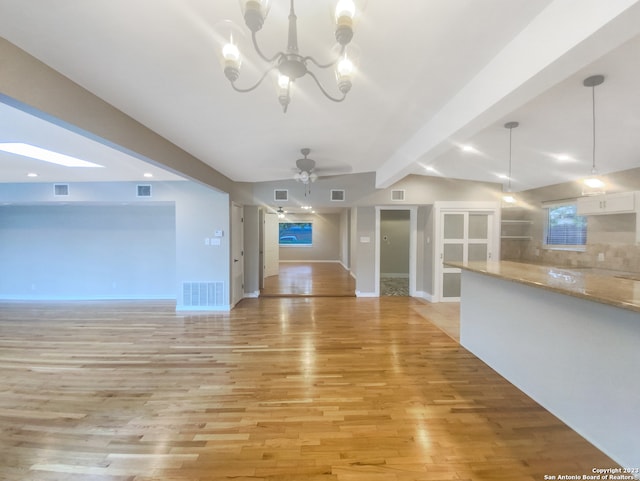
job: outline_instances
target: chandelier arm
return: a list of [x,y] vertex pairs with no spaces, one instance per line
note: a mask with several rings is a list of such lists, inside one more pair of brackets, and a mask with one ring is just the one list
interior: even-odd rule
[[314,64],[319,68],[325,69],[328,68],[335,66],[335,64],[339,61],[340,57],[344,54],[346,47],[343,45],[341,48],[340,52],[336,58],[332,61],[329,63],[325,64],[321,64],[313,58],[314,57],[308,56],[303,58],[303,62],[311,61]]
[[252,86],[248,88],[238,88],[233,81],[232,83],[231,81],[231,85],[234,90],[241,93],[245,93],[250,92],[254,90],[258,87],[259,87],[266,77],[270,72],[277,68],[276,66],[272,66],[272,67],[266,70],[257,82],[257,83]]
[[344,101],[346,97],[346,92],[341,98],[337,98],[330,95],[323,87],[318,79],[313,72],[307,70],[307,74],[314,80],[320,90],[325,96],[327,98],[335,102],[340,102]]
[[284,53],[280,52],[276,53],[273,57],[269,58],[264,55],[258,45],[257,41],[256,32],[252,32],[252,39],[253,45],[255,50],[258,54],[264,61],[268,63],[272,63],[284,56]]

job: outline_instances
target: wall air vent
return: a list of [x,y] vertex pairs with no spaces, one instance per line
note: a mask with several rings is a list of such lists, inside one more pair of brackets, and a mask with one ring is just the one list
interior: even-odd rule
[[288,190],[284,189],[275,189],[274,192],[274,200],[277,201],[288,201]]
[[183,285],[183,305],[188,306],[207,307],[220,306],[224,305],[224,282],[185,282]]
[[404,201],[405,199],[405,190],[392,190],[391,193],[391,200],[394,201]]
[[54,184],[54,196],[68,196],[69,194],[69,185],[67,184]]
[[344,201],[345,199],[345,190],[341,190],[333,189],[330,192],[330,200],[333,201]]
[[141,185],[137,185],[137,197],[151,197],[152,193],[152,186],[148,184],[139,184]]

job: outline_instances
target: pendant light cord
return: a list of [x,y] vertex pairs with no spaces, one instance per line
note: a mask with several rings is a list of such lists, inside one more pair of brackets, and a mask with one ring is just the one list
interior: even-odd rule
[[595,173],[596,167],[596,119],[595,96],[595,86],[592,86],[592,136],[593,140],[592,147],[592,173],[596,174]]
[[508,184],[508,188],[509,192],[511,191],[511,187],[512,165],[512,135],[513,127],[509,128],[509,163]]

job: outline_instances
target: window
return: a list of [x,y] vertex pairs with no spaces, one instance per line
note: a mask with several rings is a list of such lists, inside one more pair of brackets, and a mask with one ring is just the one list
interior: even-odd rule
[[565,203],[547,206],[548,213],[545,234],[545,245],[552,248],[581,248],[586,245],[587,229],[587,218],[583,216],[577,215],[577,207],[575,203]]
[[312,246],[312,222],[279,222],[279,244],[283,246],[289,245],[294,246]]

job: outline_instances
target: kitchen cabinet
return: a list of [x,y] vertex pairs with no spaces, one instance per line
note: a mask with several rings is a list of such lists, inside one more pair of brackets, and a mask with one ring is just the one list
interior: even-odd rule
[[630,213],[636,212],[636,192],[622,192],[624,193],[607,194],[578,198],[577,201],[577,215],[598,215],[607,214]]

